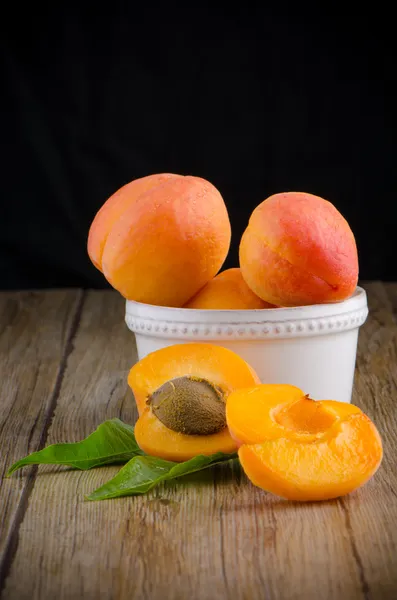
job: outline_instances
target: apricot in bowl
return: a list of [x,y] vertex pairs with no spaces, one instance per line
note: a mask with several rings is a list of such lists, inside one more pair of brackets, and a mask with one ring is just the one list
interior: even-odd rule
[[249,220],[249,224],[242,237],[239,250],[240,265],[244,279],[252,291],[264,301],[277,305],[286,307],[310,305],[343,301],[350,297],[356,289],[358,278],[358,254],[354,235],[346,220],[332,203],[312,194],[300,192],[278,193],[268,198],[255,208]]
[[128,299],[156,305],[181,307],[217,274],[228,253],[231,236],[231,229],[227,210],[221,194],[210,182],[198,177],[163,173],[135,180],[124,186],[106,201],[95,217],[91,225],[88,238],[88,253],[94,265],[101,271],[112,286]]
[[259,298],[247,285],[242,275],[240,268],[230,268],[221,272],[211,280],[192,298],[185,304],[184,308],[195,309],[220,310],[241,310],[256,309],[275,308],[275,306]]

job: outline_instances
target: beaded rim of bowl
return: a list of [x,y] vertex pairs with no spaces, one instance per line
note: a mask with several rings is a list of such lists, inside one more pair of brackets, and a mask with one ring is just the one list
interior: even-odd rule
[[358,328],[364,323],[368,315],[368,309],[365,291],[361,288],[357,288],[355,294],[347,300],[341,303],[301,307],[237,311],[233,310],[220,310],[181,309],[153,306],[127,300],[125,320],[128,327],[134,333],[152,337],[181,339],[195,341],[199,340],[246,339],[274,339],[317,336],[340,332]]

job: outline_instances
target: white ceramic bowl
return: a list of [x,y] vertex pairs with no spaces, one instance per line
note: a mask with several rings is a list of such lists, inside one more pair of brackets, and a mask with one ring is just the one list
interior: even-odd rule
[[315,399],[332,399],[347,402],[351,400],[359,328],[366,320],[368,313],[366,292],[358,286],[353,296],[344,302],[301,307],[251,310],[212,310],[169,308],[127,301],[125,318],[128,328],[135,333],[139,359],[156,350],[173,344],[192,342],[209,342],[229,348],[245,359],[256,371],[263,383],[286,383],[296,385]]

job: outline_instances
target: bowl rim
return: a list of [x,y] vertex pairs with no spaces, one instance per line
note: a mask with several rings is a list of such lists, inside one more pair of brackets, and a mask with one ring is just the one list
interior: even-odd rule
[[357,286],[353,294],[347,299],[340,302],[291,307],[282,307],[258,309],[199,309],[170,307],[148,304],[126,299],[126,316],[131,316],[169,321],[184,321],[206,323],[211,322],[228,323],[233,322],[246,323],[267,321],[271,322],[300,319],[310,319],[337,316],[362,310],[367,307],[367,296],[363,287]]

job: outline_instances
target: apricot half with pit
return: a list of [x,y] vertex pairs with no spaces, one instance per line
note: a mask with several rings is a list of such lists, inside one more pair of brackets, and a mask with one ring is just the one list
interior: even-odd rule
[[202,343],[189,343],[170,346],[158,350],[141,359],[130,371],[128,381],[136,400],[139,416],[134,430],[138,446],[148,454],[169,460],[180,461],[188,460],[199,454],[210,455],[217,452],[232,453],[238,448],[226,425],[226,400],[230,393],[241,388],[250,387],[259,383],[259,379],[251,367],[239,356],[230,350],[217,345]]
[[380,465],[383,453],[381,438],[373,422],[355,405],[330,400],[316,401],[311,399],[295,386],[263,384],[248,390],[237,390],[228,397],[226,411],[227,423],[232,436],[240,447],[238,452],[241,464],[247,476],[255,485],[286,499],[301,501],[311,501],[335,498],[349,493],[366,483],[374,474]]

